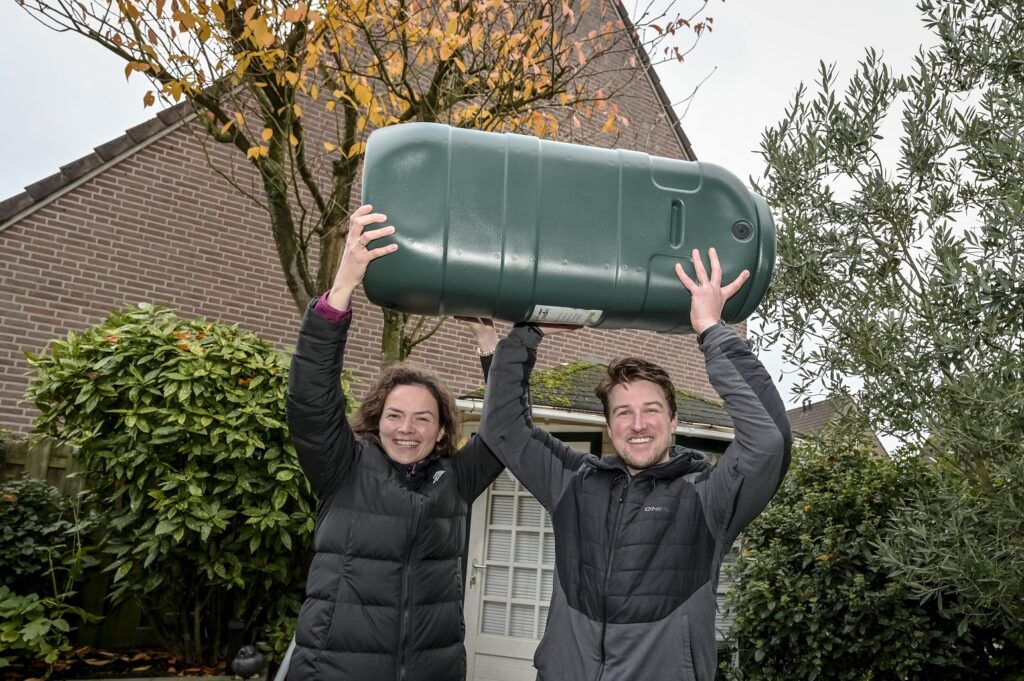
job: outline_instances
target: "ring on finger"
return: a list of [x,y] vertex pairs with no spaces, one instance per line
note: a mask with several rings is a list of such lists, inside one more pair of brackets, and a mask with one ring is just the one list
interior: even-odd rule
[[358,240],[358,243],[365,248],[368,244],[368,241],[366,241],[364,236],[360,236]]

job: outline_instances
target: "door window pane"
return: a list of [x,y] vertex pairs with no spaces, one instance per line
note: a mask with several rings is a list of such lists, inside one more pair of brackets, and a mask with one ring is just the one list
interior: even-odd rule
[[530,568],[515,568],[513,573],[512,598],[525,600],[536,601],[538,597],[537,578],[537,570]]
[[490,488],[487,502],[488,514],[485,542],[485,567],[480,633],[531,639],[538,638],[542,632],[553,585],[554,540],[549,516],[541,504],[506,471]]
[[487,566],[485,581],[485,588],[484,592],[485,596],[498,598],[504,600],[508,598],[509,575],[509,568],[495,565]]
[[481,623],[481,633],[500,635],[506,635],[506,608],[505,604],[498,602],[486,601],[483,605],[483,615]]

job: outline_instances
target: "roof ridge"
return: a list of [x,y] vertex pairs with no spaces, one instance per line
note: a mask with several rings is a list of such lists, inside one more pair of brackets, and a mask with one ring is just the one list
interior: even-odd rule
[[[22,192],[0,201],[0,232],[97,174],[147,146],[196,115],[194,111],[186,111],[188,99],[159,112],[151,119],[126,130],[125,134],[94,148],[92,152],[61,167],[58,172],[26,186]],[[697,161],[697,157],[646,50],[630,29],[628,33],[634,51],[639,55],[645,75],[668,119],[670,126],[688,161]],[[615,0],[613,4],[627,28],[632,29],[633,25],[622,0]]]
[[698,162],[697,156],[667,93],[646,50],[636,34],[634,25],[622,0],[615,0],[613,3],[627,28],[627,33],[634,49],[639,55],[644,67],[644,72],[667,116],[670,126],[688,161]]
[[94,176],[139,151],[182,125],[196,115],[193,111],[187,110],[187,100],[157,112],[152,118],[126,130],[124,134],[94,148],[92,152],[60,167],[58,172],[26,186],[23,191],[0,202],[0,232]]

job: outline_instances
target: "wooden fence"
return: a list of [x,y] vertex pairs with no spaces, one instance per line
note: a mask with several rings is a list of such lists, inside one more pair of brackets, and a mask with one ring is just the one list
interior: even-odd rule
[[5,451],[2,474],[3,480],[13,479],[25,473],[37,479],[45,480],[66,495],[74,495],[81,491],[83,482],[80,477],[71,475],[80,471],[79,461],[73,456],[74,448],[68,445],[62,445],[49,438],[38,436],[33,436],[26,439],[7,440],[0,444]]

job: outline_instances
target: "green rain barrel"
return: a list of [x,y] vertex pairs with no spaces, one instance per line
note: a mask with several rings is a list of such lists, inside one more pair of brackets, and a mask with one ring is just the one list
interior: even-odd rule
[[673,160],[631,151],[606,149],[542,140],[528,136],[483,132],[427,123],[409,123],[376,130],[367,141],[362,184],[363,202],[386,214],[397,233],[374,244],[399,243],[398,252],[371,262],[364,280],[365,295],[375,304],[417,314],[482,316],[501,320],[562,322],[609,329],[635,328],[664,332],[689,332],[689,295],[673,272],[676,261],[693,277],[692,249],[717,249],[726,284],[746,268],[752,273],[747,283],[726,305],[723,318],[732,324],[749,317],[766,293],[774,266],[777,236],[766,202],[725,169],[708,163]]

